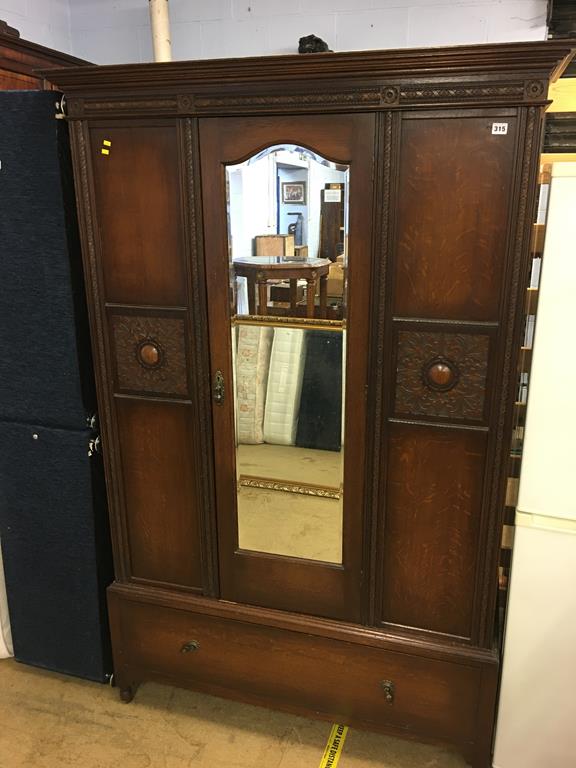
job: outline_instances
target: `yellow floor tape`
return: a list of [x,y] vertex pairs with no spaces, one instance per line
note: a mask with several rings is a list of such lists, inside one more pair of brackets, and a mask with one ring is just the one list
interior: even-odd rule
[[335,768],[338,764],[342,751],[348,730],[347,726],[333,724],[330,734],[319,768]]

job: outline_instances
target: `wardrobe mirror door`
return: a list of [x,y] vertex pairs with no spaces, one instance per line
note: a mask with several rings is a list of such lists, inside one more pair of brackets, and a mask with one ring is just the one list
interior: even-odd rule
[[198,122],[204,256],[208,315],[219,583],[222,599],[359,623],[366,609],[364,588],[366,399],[372,260],[376,119],[372,113],[346,114],[287,114],[200,118]]
[[270,147],[237,164],[226,167],[228,244],[234,389],[238,547],[243,550],[335,563],[342,563],[343,513],[343,408],[346,305],[348,184],[349,169],[295,144]]

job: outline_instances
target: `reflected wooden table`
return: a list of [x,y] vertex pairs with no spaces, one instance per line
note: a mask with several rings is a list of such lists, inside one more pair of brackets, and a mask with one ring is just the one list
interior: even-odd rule
[[252,257],[254,258],[233,261],[234,276],[247,278],[248,292],[249,314],[268,315],[267,285],[269,281],[288,280],[290,285],[290,308],[296,311],[297,299],[297,280],[304,279],[307,283],[307,318],[314,318],[316,288],[319,281],[320,291],[320,317],[325,319],[327,304],[327,279],[331,261],[327,259],[309,259],[305,261],[298,261],[283,257]]

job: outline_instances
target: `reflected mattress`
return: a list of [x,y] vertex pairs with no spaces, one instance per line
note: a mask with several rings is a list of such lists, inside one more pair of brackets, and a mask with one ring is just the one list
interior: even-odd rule
[[297,430],[306,343],[306,336],[304,330],[276,328],[273,340],[268,381],[264,423],[264,440],[269,443],[288,445],[294,445]]
[[238,443],[255,444],[262,443],[264,439],[263,425],[273,333],[272,327],[238,326],[238,345],[236,355],[236,406]]

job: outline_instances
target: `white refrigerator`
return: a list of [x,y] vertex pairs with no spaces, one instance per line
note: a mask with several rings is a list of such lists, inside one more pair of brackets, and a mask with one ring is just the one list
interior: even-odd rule
[[500,698],[494,757],[494,768],[571,768],[576,762],[576,321],[576,163],[556,163],[553,168],[525,433],[523,461],[519,492]]

